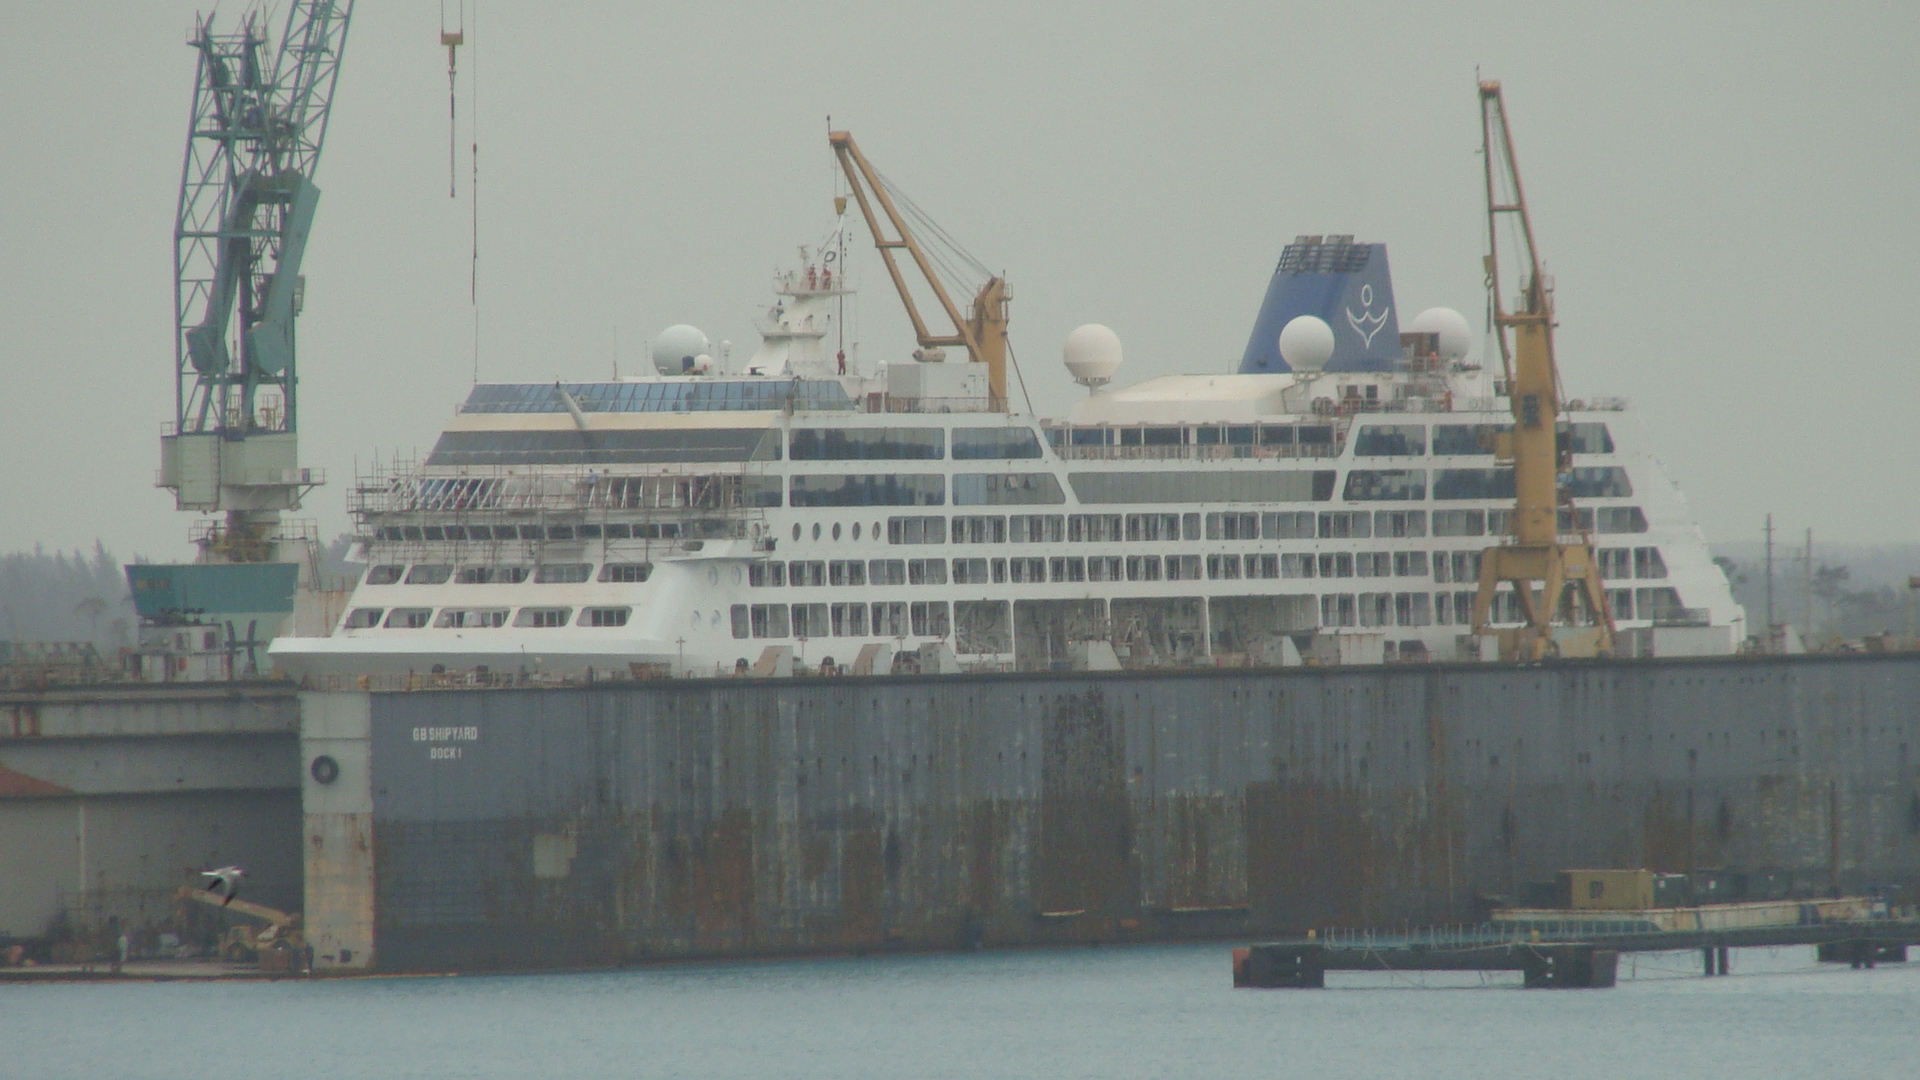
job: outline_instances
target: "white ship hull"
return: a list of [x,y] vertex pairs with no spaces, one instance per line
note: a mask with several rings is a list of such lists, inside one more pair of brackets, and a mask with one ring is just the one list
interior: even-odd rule
[[[1166,377],[1090,398],[1059,422],[991,411],[975,364],[907,362],[848,374],[818,346],[836,292],[789,282],[764,348],[748,371],[562,386],[479,385],[425,463],[360,479],[354,507],[369,571],[330,637],[278,639],[272,658],[297,677],[720,674],[823,664],[884,674],[910,655],[941,670],[1468,660],[1483,654],[1468,624],[1479,553],[1501,540],[1512,480],[1493,460],[1490,433],[1511,421],[1497,382],[1470,365],[1412,357],[1383,370]],[[1745,637],[1744,618],[1688,509],[1623,401],[1569,402],[1572,466],[1562,532],[1592,537],[1624,650],[1636,653],[1731,653]],[[1516,625],[1518,610],[1495,608],[1496,624]]]

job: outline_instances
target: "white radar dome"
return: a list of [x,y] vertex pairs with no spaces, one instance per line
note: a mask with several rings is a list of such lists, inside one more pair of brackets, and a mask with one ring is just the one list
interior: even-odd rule
[[657,371],[662,375],[676,376],[690,373],[698,359],[709,352],[709,343],[705,334],[697,328],[687,324],[677,324],[664,329],[654,341],[650,355]]
[[1430,333],[1438,335],[1440,357],[1454,362],[1463,359],[1472,347],[1472,329],[1466,318],[1456,310],[1443,307],[1434,307],[1421,312],[1409,325],[1409,331],[1417,333]]
[[1121,342],[1115,332],[1102,324],[1086,324],[1075,329],[1066,338],[1063,349],[1064,364],[1076,381],[1091,388],[1106,384],[1116,375],[1123,362]]
[[1323,369],[1335,351],[1335,338],[1332,328],[1324,321],[1312,315],[1300,315],[1289,321],[1278,336],[1278,347],[1283,360],[1294,370],[1304,372],[1316,372]]

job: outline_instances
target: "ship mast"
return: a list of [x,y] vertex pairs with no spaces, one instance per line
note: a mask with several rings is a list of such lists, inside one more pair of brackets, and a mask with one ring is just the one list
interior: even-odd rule
[[[908,227],[893,196],[858,147],[849,131],[834,131],[829,134],[830,143],[913,326],[920,348],[959,346],[967,349],[970,361],[986,364],[992,410],[1006,411],[1007,307],[1010,295],[1003,277],[990,275],[974,297],[970,316],[963,316],[920,243]],[[894,251],[906,250],[956,330],[952,334],[934,335],[930,330],[917,305]],[[883,229],[874,203],[885,215],[890,229]]]
[[[1513,420],[1512,431],[1497,438],[1497,460],[1514,468],[1516,495],[1510,532],[1503,543],[1486,549],[1472,617],[1473,633],[1499,637],[1501,659],[1531,661],[1553,656],[1592,656],[1612,653],[1614,630],[1590,536],[1560,537],[1560,478],[1570,471],[1570,453],[1562,451],[1558,431],[1562,400],[1553,349],[1553,297],[1538,258],[1499,82],[1480,82],[1489,239],[1485,268]],[[1524,626],[1496,633],[1489,625],[1493,599],[1503,584],[1514,589]],[[1519,250],[1515,311],[1507,312],[1498,254],[1503,236]]]

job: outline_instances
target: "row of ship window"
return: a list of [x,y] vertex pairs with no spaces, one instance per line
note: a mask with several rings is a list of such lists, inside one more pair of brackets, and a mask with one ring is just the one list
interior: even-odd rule
[[[1507,533],[1510,510],[1421,510],[1094,514],[956,515],[950,519],[954,543],[1088,542],[1181,540],[1334,539],[1381,537],[1475,537]],[[524,540],[571,541],[680,538],[679,523],[650,523],[382,526],[374,534],[382,541],[411,542]],[[1640,507],[1561,508],[1560,530],[1620,534],[1647,532],[1648,522]],[[946,543],[950,530],[945,516],[912,515],[889,517],[883,531],[889,543]],[[858,523],[812,526],[812,539],[862,539],[866,529]],[[791,537],[797,542],[807,535],[805,526],[793,524]],[[884,528],[875,522],[871,536],[879,540]]]
[[[794,428],[786,438],[786,458],[799,461],[872,460],[1005,460],[1040,459],[1044,454],[1033,430],[1022,427],[873,427]],[[1245,424],[1139,425],[1051,427],[1046,438],[1056,448],[1131,447],[1332,448],[1340,436],[1329,424]],[[1361,424],[1352,438],[1354,456],[1424,456],[1430,451],[1437,456],[1492,455],[1499,435],[1511,429],[1507,424],[1395,424]],[[557,438],[573,445],[572,432],[461,432],[458,452],[486,454],[505,450],[538,451]],[[706,433],[707,440],[733,450],[725,457],[780,457],[778,433],[749,429],[725,429]],[[1558,440],[1563,453],[1611,454],[1615,447],[1604,422],[1560,423]],[[686,433],[642,430],[596,432],[603,449],[649,451],[665,460],[653,442],[685,440]],[[470,402],[467,411],[558,411],[558,405],[542,400],[531,410]],[[770,448],[755,450],[768,434],[774,437]]]
[[573,607],[484,608],[441,608],[435,617],[435,609],[426,607],[358,608],[348,613],[343,629],[387,628],[392,629],[465,629],[498,628],[510,625],[519,628],[555,628],[569,626],[616,628],[627,626],[631,616],[631,606],[603,606],[581,608],[576,616]]
[[[785,479],[785,505],[797,508],[843,508],[876,506],[984,506],[1060,505],[1069,501],[1058,476],[1052,472],[996,472],[946,475],[935,473],[794,474]],[[1173,473],[1073,472],[1067,478],[1081,503],[1250,502],[1325,502],[1333,499],[1337,472],[1331,469]],[[1513,469],[1512,468],[1350,469],[1341,496],[1349,502],[1424,501],[1430,497],[1439,501],[1511,501],[1515,495]],[[782,478],[758,475],[723,478],[729,482],[704,487],[682,478],[609,478],[604,502],[611,507],[730,505],[769,508],[782,506]],[[528,526],[437,526],[462,530],[471,539],[673,538],[646,525],[557,526],[568,533],[527,534]],[[1572,499],[1627,498],[1634,492],[1626,469],[1616,466],[1576,466],[1560,479],[1560,491]],[[421,487],[422,505],[494,509],[499,503],[492,488],[451,494],[450,483]]]
[[603,583],[643,583],[650,579],[653,567],[648,562],[612,562],[601,564],[596,575],[594,564],[582,562],[542,563],[536,566],[513,565],[381,564],[370,567],[365,578],[366,585],[413,584],[435,585],[451,583],[468,584],[516,584],[531,580],[539,584],[576,584],[596,580]]
[[[894,516],[887,520],[886,539],[893,544],[1113,542],[1339,539],[1500,536],[1509,532],[1511,510],[1422,510],[1092,514],[956,515],[949,519],[942,516]],[[1560,531],[1628,534],[1648,532],[1648,522],[1640,507],[1561,508]],[[796,542],[806,534],[796,522],[791,533]],[[812,539],[823,540],[821,525],[814,525]],[[831,539],[840,540],[840,525],[832,526]],[[851,538],[860,539],[857,524]]]
[[[731,475],[697,477],[608,477],[594,481],[591,502],[611,509],[776,508],[784,504],[801,509],[947,505],[964,506],[1037,506],[1066,504],[1067,497],[1058,477],[1052,472],[955,474],[950,480],[941,474],[887,473],[777,476]],[[1334,470],[1216,471],[1197,472],[1072,472],[1066,479],[1084,504],[1195,502],[1291,503],[1332,501],[1338,475]],[[1512,468],[1459,468],[1455,469],[1349,469],[1341,496],[1348,502],[1426,501],[1510,501],[1516,496]],[[680,522],[384,525],[375,531],[378,538],[392,541],[678,539],[687,534]],[[433,478],[419,483],[407,510],[506,510],[514,496],[491,478]],[[1578,466],[1560,479],[1561,492],[1571,499],[1629,498],[1634,493],[1629,475],[1619,466]]]
[[[1298,446],[1331,445],[1336,437],[1331,425],[1144,425],[1067,427],[1049,429],[1049,441],[1056,447]],[[1390,456],[1426,456],[1429,446],[1429,427],[1425,424],[1362,424],[1352,439],[1355,457]],[[1431,453],[1436,456],[1493,455],[1497,436],[1511,430],[1510,424],[1436,424],[1431,427]],[[1595,422],[1560,423],[1558,443],[1563,453],[1612,454],[1615,448],[1606,424]]]
[[[1118,555],[940,559],[804,560],[750,563],[747,580],[754,587],[821,587],[901,585],[1062,583],[1123,581],[1429,577],[1440,583],[1478,581],[1482,556],[1480,551],[1380,551],[1282,554]],[[1603,578],[1665,579],[1669,574],[1658,547],[1598,549]]]
[[[1047,439],[1056,447],[1134,446],[1143,447],[1205,446],[1290,447],[1335,445],[1336,430],[1327,424],[1191,425],[1141,425],[1050,427]],[[936,460],[944,458],[947,437],[942,428],[796,428],[787,439],[790,460]],[[950,434],[953,460],[1041,458],[1041,449],[1031,430],[1023,428],[953,428]],[[1429,429],[1425,424],[1362,424],[1353,439],[1355,456],[1423,456],[1428,453]],[[1430,429],[1433,455],[1492,455],[1498,435],[1511,429],[1509,424],[1438,424]],[[1604,423],[1562,423],[1559,427],[1559,444],[1565,453],[1612,454],[1615,446]]]
[[[950,444],[952,460],[1038,459],[1043,453],[1033,430],[1025,428],[940,428],[936,427],[838,428],[795,428],[787,438],[787,457],[791,460],[942,460]],[[1145,425],[1050,428],[1048,439],[1054,446],[1332,446],[1337,439],[1333,426],[1322,424],[1267,424],[1259,425]],[[1354,438],[1355,456],[1423,456],[1428,452],[1429,430],[1425,424],[1362,424]],[[1432,427],[1431,449],[1434,455],[1492,455],[1498,435],[1511,429],[1509,424],[1439,424]],[[1605,423],[1561,423],[1558,431],[1562,451],[1589,454],[1613,453],[1614,446]]]
[[[906,636],[946,637],[951,629],[948,601],[736,604],[730,607],[731,632],[734,638]],[[353,609],[345,620],[344,629],[480,629],[513,626],[517,628],[624,627],[630,622],[631,607],[573,607],[441,608],[410,607]],[[1469,625],[1475,591],[1431,593],[1413,592],[1330,593],[1319,596],[1321,626],[1333,628],[1387,626]],[[1615,619],[1662,619],[1682,612],[1678,591],[1670,587],[1606,590]],[[1508,591],[1494,596],[1491,619],[1495,622],[1517,622],[1521,618],[1516,598]],[[995,607],[1003,612],[1008,601],[960,601],[953,605],[965,619],[969,608]]]
[[[1347,472],[1343,495],[1344,501],[1421,501],[1428,498],[1429,469],[1352,469]],[[1515,498],[1514,474],[1511,468],[1432,469],[1432,498],[1441,501]],[[1559,488],[1567,497],[1579,499],[1632,497],[1632,484],[1625,469],[1617,466],[1575,466],[1559,479]]]
[[552,540],[561,541],[614,539],[671,540],[682,538],[682,528],[679,522],[655,523],[583,523],[560,525],[521,524],[485,525],[381,526],[373,533],[379,540],[399,542]]
[[[1334,470],[1266,473],[1242,472],[1186,476],[1161,473],[1070,473],[1068,479],[1082,502],[1239,501],[1235,493],[1243,493],[1248,501],[1329,501],[1333,495]],[[1431,497],[1437,501],[1511,500],[1516,496],[1512,468],[1393,469],[1350,469],[1341,496],[1348,502],[1424,501]],[[869,474],[798,474],[789,476],[787,505],[798,508],[885,506],[937,506],[949,503],[947,477],[936,473],[877,473]],[[1057,476],[1050,472],[1023,473],[957,473],[951,477],[951,503],[956,506],[1059,505],[1068,501]],[[1572,499],[1627,498],[1634,494],[1627,470],[1618,466],[1575,466],[1559,479],[1560,492]],[[779,506],[778,478],[761,478],[751,505]]]
[[[735,639],[855,637],[946,637],[956,620],[969,626],[1008,626],[1008,600],[954,601],[940,601],[735,604],[730,607],[730,629]],[[1318,597],[1321,628],[1471,626],[1476,592],[1467,590],[1435,593],[1417,592],[1328,593]],[[1607,590],[1608,605],[1615,620],[1663,620],[1683,614],[1678,591],[1671,587]],[[1517,598],[1508,590],[1494,595],[1489,614],[1492,623],[1515,623],[1523,621]]]
[[[1067,582],[1313,578],[1432,576],[1438,582],[1478,580],[1481,552],[1378,551],[1269,554],[1119,555],[941,559],[803,560],[752,563],[748,569],[749,584],[758,587],[798,586],[929,585]],[[531,580],[538,584],[645,583],[653,573],[651,563],[604,563],[596,571],[592,563],[552,563],[533,566],[455,566],[448,564],[382,564],[369,568],[364,582],[369,585],[514,584]],[[1658,547],[1600,548],[1597,553],[1603,578],[1663,579],[1669,574]]]
[[[504,458],[535,459],[556,463],[779,460],[783,455],[779,431],[765,428],[710,428],[689,430],[675,429],[602,430],[583,442],[573,430],[444,432],[429,461],[434,464],[476,464]],[[1035,431],[1023,427],[967,428],[911,427],[876,428],[796,428],[787,434],[784,457],[796,461],[864,461],[947,460],[950,443],[952,460],[999,460],[1040,459],[1045,455]]]

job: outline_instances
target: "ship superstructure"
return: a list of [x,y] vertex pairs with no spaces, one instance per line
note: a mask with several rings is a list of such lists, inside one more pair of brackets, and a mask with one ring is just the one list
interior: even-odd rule
[[[1502,379],[1466,361],[1465,320],[1446,310],[1425,311],[1399,332],[1384,247],[1317,235],[1287,244],[1259,322],[1286,326],[1302,304],[1327,309],[1333,342],[1297,365],[1250,350],[1241,374],[1165,376],[1088,397],[1060,420],[1000,411],[978,364],[901,359],[862,371],[820,347],[841,288],[818,259],[783,279],[756,358],[725,372],[707,356],[654,351],[661,374],[606,383],[476,385],[427,457],[361,479],[352,496],[368,571],[331,637],[280,639],[272,654],[297,675],[627,673],[634,665],[695,676],[803,664],[881,673],[903,664],[940,670],[1458,660],[1484,655],[1470,625],[1483,552],[1510,528],[1514,473],[1493,455],[1512,418]],[[1666,478],[1624,400],[1569,400],[1560,435],[1573,463],[1563,483],[1562,532],[1592,536],[1623,651],[1730,653],[1744,636],[1744,618],[1677,488]],[[1495,627],[1522,621],[1511,602],[1492,611]],[[1399,335],[1391,360],[1377,358],[1385,333]]]

